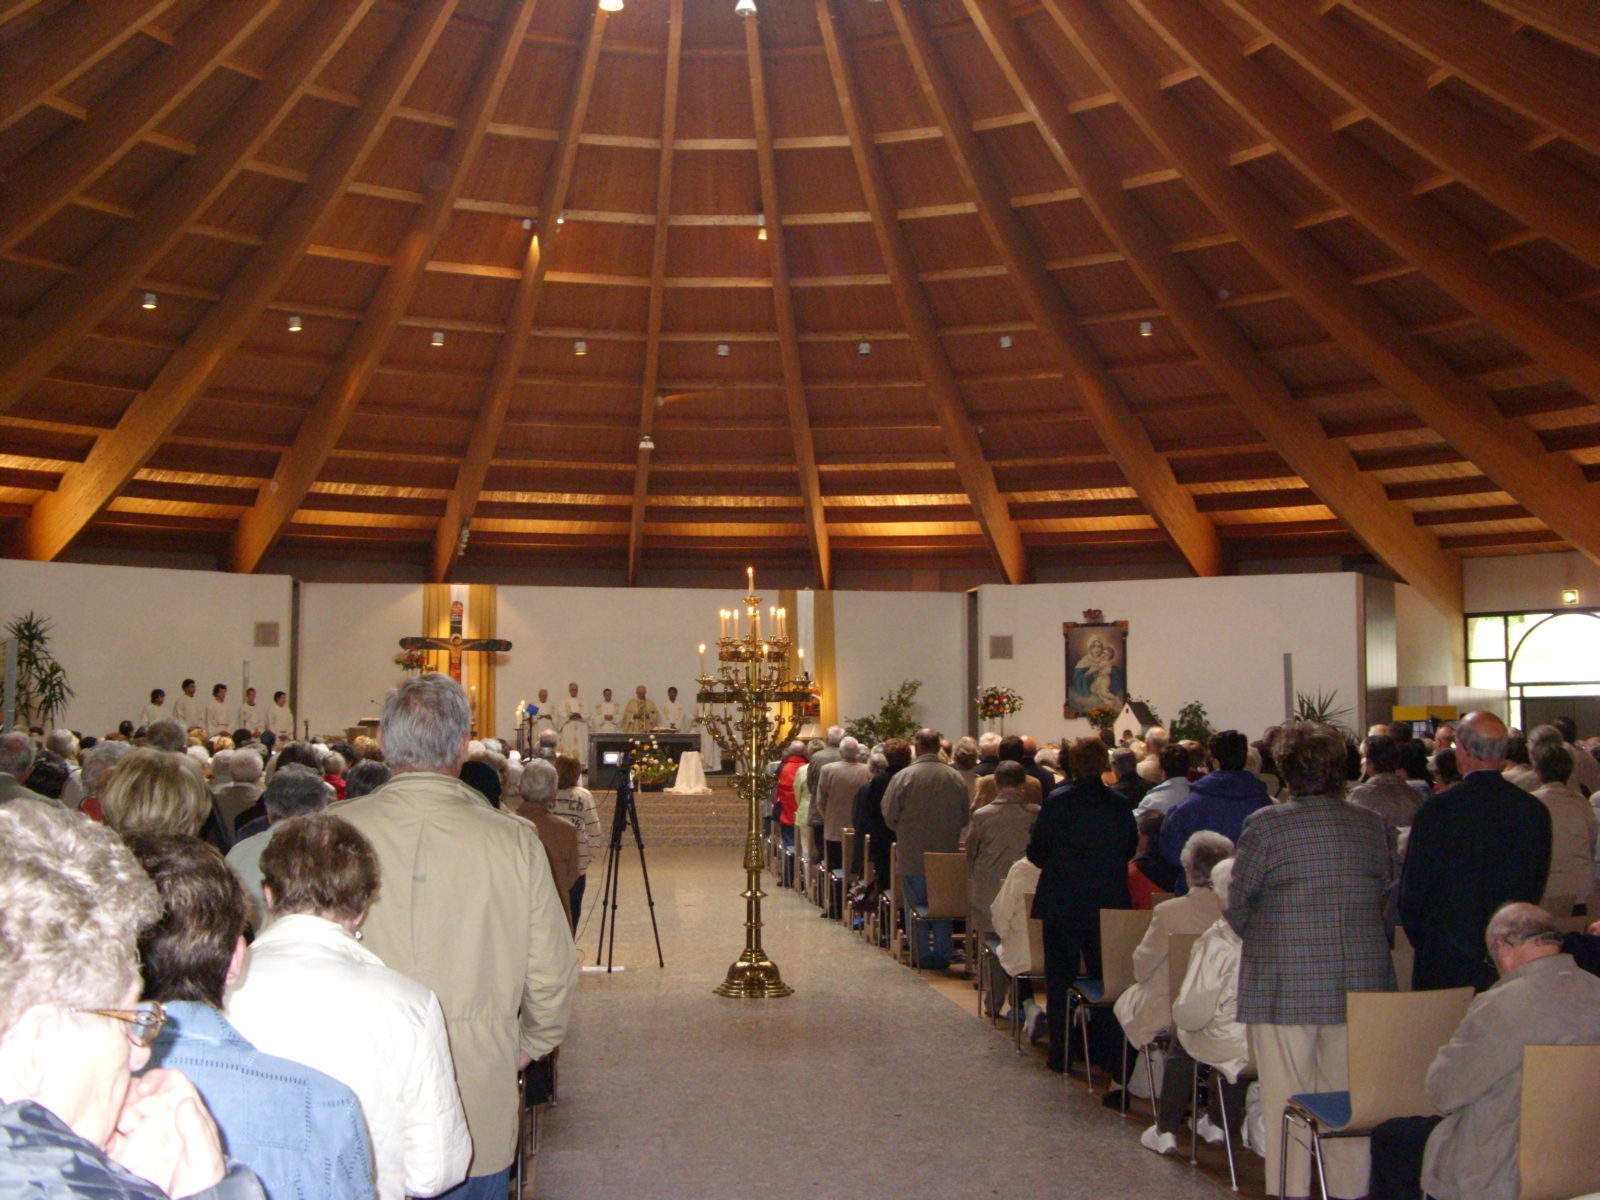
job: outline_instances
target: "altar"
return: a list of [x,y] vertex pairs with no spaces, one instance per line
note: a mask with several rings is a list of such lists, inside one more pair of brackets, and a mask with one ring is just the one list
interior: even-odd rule
[[653,736],[656,743],[675,765],[685,751],[700,751],[701,739],[699,733],[676,733],[660,731],[650,734],[594,733],[590,738],[589,776],[588,787],[593,793],[614,790],[617,778],[617,758],[621,752],[629,750],[637,739]]

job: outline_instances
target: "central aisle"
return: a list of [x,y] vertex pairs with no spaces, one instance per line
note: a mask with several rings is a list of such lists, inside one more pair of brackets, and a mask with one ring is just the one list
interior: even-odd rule
[[[1138,1146],[1138,1128],[1031,1060],[1019,1060],[1005,1039],[790,892],[764,900],[765,946],[797,993],[783,1000],[743,1003],[711,994],[743,945],[740,853],[732,848],[660,848],[647,851],[667,969],[657,968],[636,850],[628,847],[615,960],[628,971],[609,976],[584,973],[561,1066],[559,1104],[550,1112],[537,1171],[538,1200],[743,1200],[752,1196],[965,1198],[991,1196],[1214,1198],[1229,1194],[1182,1162],[1160,1159]],[[595,962],[600,874],[592,869],[579,948],[585,964]]]

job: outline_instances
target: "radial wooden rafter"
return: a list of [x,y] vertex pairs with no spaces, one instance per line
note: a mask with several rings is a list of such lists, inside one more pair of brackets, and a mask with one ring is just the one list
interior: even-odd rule
[[1487,4],[1517,21],[1525,23],[1591,54],[1600,56],[1600,13],[1570,0],[1484,0]]
[[970,498],[981,530],[1010,583],[1025,583],[1029,576],[1026,547],[963,404],[944,346],[939,341],[929,304],[893,208],[876,144],[865,127],[856,76],[828,0],[815,0],[815,9],[836,96],[879,248],[902,319],[907,327],[927,392],[962,486]]
[[608,13],[597,9],[582,40],[559,140],[548,166],[537,217],[524,254],[517,287],[482,403],[476,417],[466,452],[457,469],[455,481],[433,539],[432,579],[445,581],[461,552],[461,532],[470,527],[505,420],[506,411],[519,376],[548,271],[548,258],[543,248],[551,246],[562,217],[595,80]]
[[222,296],[118,421],[116,428],[98,438],[85,461],[64,474],[56,490],[40,498],[14,539],[23,558],[54,559],[162,445],[198,398],[226,353],[238,345],[285,282],[333,203],[358,173],[455,10],[457,0],[424,0],[410,16],[361,102],[318,161],[312,176]]
[[1529,152],[1509,131],[1473,112],[1465,103],[1433,89],[1394,60],[1375,54],[1358,32],[1337,15],[1321,16],[1316,0],[1224,0],[1235,11],[1257,25],[1284,52],[1377,123],[1480,194],[1593,265],[1600,265],[1600,228],[1586,215],[1600,206],[1600,186],[1564,163]]
[[0,413],[8,410],[70,354],[73,348],[98,325],[211,205],[223,195],[295,107],[310,81],[315,80],[373,7],[375,0],[336,0],[316,7],[271,64],[273,70],[232,107],[228,117],[160,187],[138,214],[94,247],[78,270],[57,282],[14,330],[0,330]]
[[627,578],[630,585],[636,584],[642,555],[652,450],[650,446],[659,391],[662,322],[665,297],[665,286],[682,54],[683,20],[682,0],[670,0],[659,160],[658,164],[644,367],[640,404],[639,433],[629,537]]
[[1199,512],[1192,495],[1178,484],[1170,465],[1159,454],[1044,266],[1044,261],[1009,204],[921,18],[902,0],[887,0],[916,77],[979,216],[1040,332],[1050,345],[1099,437],[1150,513],[1199,576],[1216,575],[1225,569],[1225,553],[1211,520]]
[[1221,385],[1294,470],[1371,549],[1446,614],[1459,615],[1462,609],[1460,564],[1440,549],[1436,538],[1417,528],[1404,505],[1387,499],[1379,483],[1361,472],[1346,446],[1327,435],[1311,411],[1301,404],[1223,314],[1217,311],[1199,280],[1177,257],[1151,221],[1119,185],[1114,170],[1079,127],[1045,69],[1008,18],[1000,0],[965,0],[966,8],[1013,89],[1029,111],[1051,151],[1110,238]]
[[816,583],[823,590],[831,589],[833,573],[828,530],[801,361],[776,169],[765,70],[758,17],[745,18],[746,46],[757,148],[758,172],[768,239],[775,319],[786,406]]
[[254,506],[242,516],[232,544],[231,564],[234,571],[252,572],[275,544],[325,466],[328,456],[340,440],[414,295],[464,186],[466,173],[474,163],[511,72],[523,48],[529,24],[540,0],[514,0],[486,50],[464,109],[441,162],[437,186],[416,211],[380,287],[301,426],[292,446],[280,459],[270,482],[262,487]]
[[1578,464],[1564,454],[1547,452],[1533,431],[1503,416],[1486,393],[1456,374],[1439,354],[1405,332],[1393,316],[1358,289],[1327,254],[1295,235],[1282,215],[1234,174],[1208,133],[1174,105],[1124,37],[1096,6],[1084,0],[1041,0],[1045,10],[1112,89],[1123,107],[1233,232],[1372,374],[1406,398],[1415,412],[1528,509],[1587,555],[1600,560],[1600,501]]
[[283,0],[234,0],[206,5],[184,29],[184,37],[160,51],[150,72],[129,79],[65,138],[27,159],[7,178],[4,194],[0,196],[0,251],[15,248],[93,182],[120,157],[151,132],[185,100],[277,10]]

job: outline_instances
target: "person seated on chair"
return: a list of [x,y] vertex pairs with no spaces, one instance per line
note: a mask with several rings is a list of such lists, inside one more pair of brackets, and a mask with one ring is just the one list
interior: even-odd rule
[[[1210,884],[1214,867],[1233,856],[1233,842],[1215,831],[1203,830],[1191,835],[1180,854],[1190,891],[1156,906],[1150,924],[1133,955],[1134,984],[1118,998],[1113,1009],[1132,1048],[1148,1048],[1171,1024],[1168,953],[1169,939],[1176,935],[1201,935],[1222,916],[1222,903]],[[1190,1090],[1190,1072],[1173,1069],[1174,1052],[1169,1052],[1155,1125],[1146,1130],[1140,1141],[1146,1148],[1164,1155],[1176,1148],[1176,1133],[1182,1126]]]
[[1137,910],[1152,909],[1154,895],[1159,892],[1174,893],[1180,866],[1167,860],[1159,851],[1159,841],[1166,817],[1161,811],[1152,809],[1139,813],[1136,819],[1138,834],[1137,852],[1128,865],[1128,876],[1132,907]]
[[1372,1133],[1372,1200],[1418,1200],[1424,1191],[1435,1200],[1516,1200],[1521,1191],[1519,1151],[1523,1053],[1525,1045],[1600,1045],[1600,980],[1584,971],[1561,949],[1562,935],[1549,913],[1529,903],[1503,905],[1489,921],[1485,941],[1500,980],[1475,998],[1451,1041],[1440,1049],[1427,1074],[1427,1096],[1444,1117],[1402,1117],[1379,1124]]

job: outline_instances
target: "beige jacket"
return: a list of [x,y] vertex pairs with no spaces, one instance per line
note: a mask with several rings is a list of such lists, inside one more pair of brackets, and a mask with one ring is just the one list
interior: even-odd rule
[[1220,1069],[1230,1082],[1236,1082],[1250,1062],[1247,1028],[1237,1021],[1238,984],[1243,942],[1224,918],[1218,920],[1195,942],[1181,990],[1171,1005],[1172,1027],[1182,1046],[1196,1061]]
[[1116,1002],[1114,1010],[1131,1044],[1137,1047],[1147,1045],[1171,1024],[1171,1010],[1168,973],[1168,939],[1174,935],[1201,935],[1222,916],[1222,903],[1210,887],[1197,887],[1184,895],[1157,905],[1146,933],[1133,954],[1135,982]]
[[1039,810],[1038,805],[1019,803],[1011,798],[1003,798],[986,805],[974,813],[966,847],[971,891],[972,920],[976,929],[986,932],[997,931],[990,908],[1014,863],[1025,856],[1029,837]]
[[1572,896],[1581,904],[1594,887],[1594,853],[1596,841],[1596,816],[1589,800],[1565,783],[1546,783],[1533,793],[1550,810],[1552,829],[1551,864],[1544,894],[1552,896]]
[[[972,799],[974,812],[995,802],[998,794],[994,775],[979,777]],[[1044,799],[1043,790],[1038,780],[1030,775],[1025,778],[1025,803],[1036,808],[1041,807]]]
[[825,841],[843,842],[845,829],[850,827],[853,819],[853,803],[857,790],[872,777],[867,764],[846,762],[841,760],[823,765],[815,783],[814,807],[823,817]]
[[382,874],[382,887],[363,927],[365,945],[389,967],[433,990],[442,1007],[474,1151],[469,1176],[492,1174],[511,1165],[515,1152],[519,1102],[516,1087],[518,1050],[539,1059],[557,1047],[565,1037],[578,973],[577,955],[544,849],[533,824],[489,806],[478,793],[451,776],[415,772],[400,774],[373,794],[339,805],[339,815],[362,831],[376,848]]

